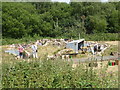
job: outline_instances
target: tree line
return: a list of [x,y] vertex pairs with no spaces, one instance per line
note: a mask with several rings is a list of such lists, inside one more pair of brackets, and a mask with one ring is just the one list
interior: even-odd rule
[[106,3],[96,2],[72,2],[69,4],[65,3],[51,2],[18,2],[5,2],[3,3],[2,4],[2,34],[3,38],[16,38],[14,39],[22,38],[27,36],[31,36],[32,37],[36,35],[38,36],[45,37],[60,37],[64,36],[69,38],[72,37],[76,37],[80,34],[81,35],[88,35],[102,33],[118,33],[120,30],[119,19],[118,14],[119,16],[119,6],[117,2],[110,2]]

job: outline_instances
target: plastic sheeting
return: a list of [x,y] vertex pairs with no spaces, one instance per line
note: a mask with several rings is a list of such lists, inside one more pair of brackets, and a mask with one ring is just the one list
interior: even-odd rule
[[7,50],[4,52],[15,55],[19,55],[19,51],[17,50]]

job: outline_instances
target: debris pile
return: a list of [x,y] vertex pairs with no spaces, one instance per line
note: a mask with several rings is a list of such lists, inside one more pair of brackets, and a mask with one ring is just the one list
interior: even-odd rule
[[56,46],[65,46],[67,42],[72,41],[72,40],[67,39],[69,40],[61,39],[43,39],[38,41],[41,42],[43,46],[51,45]]
[[110,48],[110,45],[106,44],[101,44],[96,42],[90,41],[86,41],[83,39],[79,39],[81,40],[74,40],[70,42],[68,42],[66,46],[67,48],[71,48],[75,50],[74,51],[77,53],[80,53],[82,50],[83,55],[84,54],[87,52],[92,53],[94,55],[100,54],[104,52],[109,46]]
[[69,59],[70,55],[68,54],[74,53],[74,50],[72,49],[64,49],[58,52],[54,55],[50,55],[52,56],[48,55],[47,57],[47,61],[49,59],[61,58],[62,59]]
[[[50,45],[51,46],[55,46],[65,48],[55,53],[53,53],[55,54],[51,56],[49,55],[48,54],[47,59],[54,59],[56,58],[69,59],[70,55],[72,55],[73,53],[73,55],[77,53],[78,54],[84,54],[89,53],[95,55],[101,55],[106,49],[110,47],[110,45],[105,43],[103,44],[97,43],[99,42],[90,41],[86,41],[83,39],[78,40],[64,39],[40,39],[42,40],[37,40],[37,42],[35,42],[38,46],[42,46],[44,49],[45,45],[46,47]],[[22,44],[23,48],[25,48],[25,52],[27,56],[28,57],[32,56],[32,54],[30,50],[29,52],[29,48],[31,48],[31,43],[29,44]],[[13,44],[8,47],[12,49],[10,50],[15,50],[16,47],[17,49],[18,45],[17,43],[16,45],[14,44]],[[10,53],[11,53],[15,55],[18,55],[18,52],[12,51],[9,52],[10,51],[5,51]],[[116,53],[111,53],[111,55],[116,55]]]
[[92,52],[93,55],[97,55],[98,53],[98,55],[102,53],[108,48],[111,46],[107,44],[102,44],[95,42],[91,42],[93,43],[89,42],[84,43],[86,44],[87,50],[88,52]]

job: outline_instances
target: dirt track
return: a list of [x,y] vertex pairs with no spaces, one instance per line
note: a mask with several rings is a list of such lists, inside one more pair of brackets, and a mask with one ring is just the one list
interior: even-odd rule
[[[76,67],[80,61],[81,62],[84,63],[86,61],[91,61],[96,62],[97,59],[97,62],[98,66],[93,68],[96,69],[98,69],[96,70],[101,69],[101,62],[103,65],[104,66],[108,66],[107,70],[105,71],[108,72],[118,72],[118,66],[120,67],[120,63],[119,61],[119,65],[109,66],[108,63],[108,61],[115,62],[114,60],[118,60],[119,59],[118,56],[106,56],[102,57],[100,56],[96,56],[93,58],[94,57],[88,58],[83,58],[77,59],[79,58],[70,59],[73,60],[74,64],[73,63],[73,67]],[[93,59],[94,59],[94,60],[93,61]],[[101,61],[102,59],[102,62]]]
[[[118,57],[116,56],[102,56],[104,57],[99,56],[95,56],[94,59],[95,60],[99,61],[102,60],[112,60],[116,59],[117,61]],[[79,58],[75,58],[71,60],[73,60],[73,61],[77,63],[77,62],[82,61],[80,62],[90,61],[94,58],[83,58],[77,59]]]

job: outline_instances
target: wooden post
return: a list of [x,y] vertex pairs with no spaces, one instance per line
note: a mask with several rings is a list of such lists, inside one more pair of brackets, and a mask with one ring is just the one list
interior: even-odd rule
[[80,39],[80,32],[79,34],[79,41]]
[[120,63],[118,59],[118,66],[120,66]]

